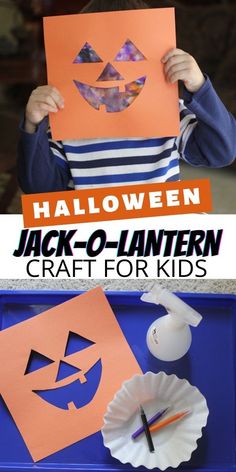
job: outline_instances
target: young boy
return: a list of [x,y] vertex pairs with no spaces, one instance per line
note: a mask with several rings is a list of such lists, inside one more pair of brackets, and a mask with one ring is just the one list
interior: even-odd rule
[[[160,138],[154,137],[149,139],[140,137],[134,138],[107,139],[103,138],[57,142],[52,140],[48,126],[48,112],[56,113],[65,106],[59,90],[49,85],[36,88],[32,93],[26,106],[25,119],[21,129],[18,158],[18,172],[21,188],[26,193],[32,193],[64,190],[73,188],[80,189],[93,187],[175,181],[179,179],[179,159],[183,158],[192,166],[222,167],[230,164],[236,156],[236,120],[226,109],[216,93],[208,77],[204,76],[194,58],[180,49],[172,49],[162,59],[166,80],[172,84],[180,80],[184,83],[184,100],[180,102],[181,133],[179,137]],[[93,12],[149,8],[143,0],[91,0],[83,12]]]

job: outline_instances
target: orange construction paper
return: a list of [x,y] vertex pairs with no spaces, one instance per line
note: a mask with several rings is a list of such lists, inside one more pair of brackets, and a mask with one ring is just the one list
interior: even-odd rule
[[[107,405],[121,386],[122,382],[137,373],[142,372],[121,330],[109,304],[101,288],[98,287],[90,291],[5,330],[0,333],[0,392],[34,460],[38,461],[100,430]],[[83,407],[76,409],[72,401],[69,405],[67,410],[53,405],[38,395],[35,391],[59,388],[70,384],[79,378],[83,387],[88,371],[101,359],[102,369],[100,383],[92,400]],[[69,331],[92,341],[94,344],[84,349],[66,356],[65,351]],[[33,350],[54,361],[48,365],[32,372],[25,374],[30,354]],[[59,365],[61,361],[66,363],[79,372],[56,382]]]
[[[50,122],[53,138],[59,140],[89,138],[124,137],[156,137],[177,136],[179,132],[178,85],[168,84],[165,79],[161,59],[165,53],[176,45],[174,8],[164,8],[162,9],[151,9],[48,17],[44,18],[44,30],[48,78],[48,83],[58,88],[65,100],[65,108],[55,114],[51,113]],[[115,112],[107,112],[104,104],[97,110],[83,98],[74,81],[78,81],[89,86],[107,88],[119,86],[121,92],[125,92],[125,85],[145,76],[145,82],[139,94],[129,106],[121,111]],[[145,58],[137,61],[115,61],[117,54],[127,40],[131,41]],[[74,62],[78,54],[86,43],[90,45],[102,62],[78,63]],[[121,76],[120,80],[98,80],[109,62]]]

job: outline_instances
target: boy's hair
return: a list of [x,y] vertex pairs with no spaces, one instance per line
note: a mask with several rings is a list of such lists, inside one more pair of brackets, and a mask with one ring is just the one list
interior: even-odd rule
[[93,13],[109,11],[129,10],[136,9],[140,9],[149,8],[148,4],[145,1],[141,0],[90,0],[90,1],[81,11],[81,13]]

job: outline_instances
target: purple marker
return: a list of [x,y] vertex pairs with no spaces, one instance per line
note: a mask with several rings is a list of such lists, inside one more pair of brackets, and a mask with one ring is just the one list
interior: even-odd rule
[[[148,420],[148,426],[152,425],[153,423],[162,417],[169,408],[169,407],[166,408],[158,412],[152,417]],[[142,426],[132,434],[132,439],[135,439],[144,432],[144,427]]]

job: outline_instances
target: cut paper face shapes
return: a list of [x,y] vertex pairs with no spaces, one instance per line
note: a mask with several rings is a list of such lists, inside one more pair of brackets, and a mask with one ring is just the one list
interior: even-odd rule
[[[81,370],[76,361],[77,353],[92,346],[94,343],[82,337],[75,333],[69,332],[68,338],[63,360],[59,360],[58,369],[54,385],[47,389],[40,390],[34,390],[35,394],[46,401],[59,408],[66,409],[78,409],[89,403],[93,398],[98,388],[101,379],[102,369],[101,358],[85,372]],[[26,370],[25,375],[29,375],[37,370],[42,369],[56,361],[54,361],[32,350],[29,359]]]
[[[146,76],[143,76],[125,85],[125,91],[120,91],[119,86],[107,87],[94,87],[76,80],[74,82],[81,95],[94,109],[99,110],[104,105],[107,112],[121,112],[131,105],[138,96],[143,88],[146,80]],[[112,61],[116,62],[142,61],[147,59],[145,57],[133,43],[133,42],[128,39],[124,44],[116,56]],[[82,49],[76,57],[73,63],[86,63],[103,62],[91,46],[86,42]],[[104,81],[108,81],[125,80],[114,66],[109,62],[97,79],[98,82]]]
[[100,138],[153,137],[178,136],[179,130],[178,85],[167,83],[164,75],[162,58],[170,49],[176,47],[174,8],[157,8],[155,9],[135,10],[60,16],[44,18],[44,32],[48,78],[48,82],[56,87],[64,98],[65,104],[64,109],[49,116],[53,139],[59,140]]
[[128,345],[105,296],[100,288],[96,288],[34,317],[0,332],[0,392],[34,460],[38,461],[100,430],[107,405],[124,380],[141,371]]

